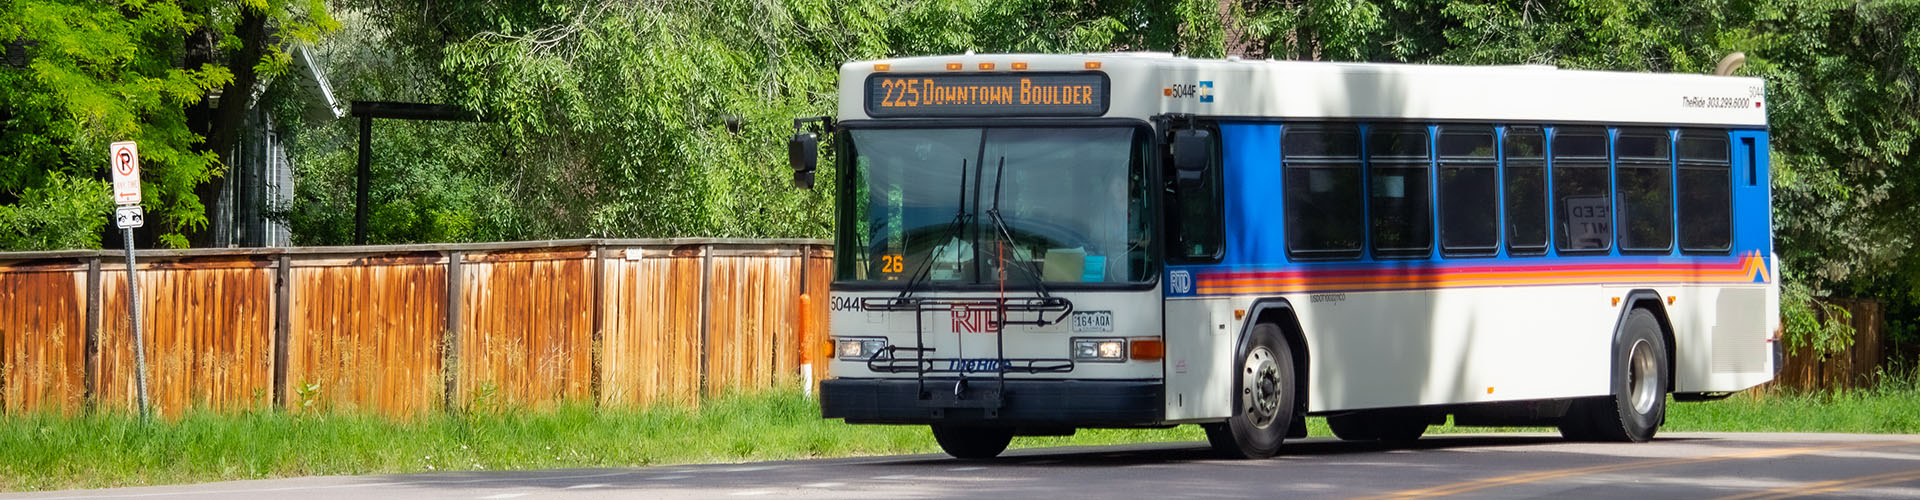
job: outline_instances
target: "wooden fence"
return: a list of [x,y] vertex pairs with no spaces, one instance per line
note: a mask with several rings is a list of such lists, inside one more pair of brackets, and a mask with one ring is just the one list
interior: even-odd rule
[[[796,383],[808,358],[824,341],[830,247],[822,240],[578,240],[490,244],[155,251],[139,252],[139,271],[151,401],[165,415],[196,407],[220,411],[279,408],[295,411],[368,411],[400,416],[477,404],[545,406],[569,400],[607,405],[688,404],[729,389],[755,390]],[[0,413],[73,412],[86,408],[131,409],[135,398],[124,258],[120,252],[80,251],[0,254]]]
[[1805,390],[1825,390],[1869,387],[1878,382],[1874,377],[1887,360],[1884,310],[1879,302],[1869,299],[1821,299],[1847,310],[1851,315],[1850,324],[1855,331],[1852,345],[1843,351],[1823,356],[1815,354],[1809,346],[1790,351],[1785,355],[1783,367],[1773,382],[1774,386]]

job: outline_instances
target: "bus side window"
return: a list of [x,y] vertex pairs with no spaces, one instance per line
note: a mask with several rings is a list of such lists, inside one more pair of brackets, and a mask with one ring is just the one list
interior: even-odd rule
[[1668,253],[1672,250],[1673,214],[1671,166],[1672,162],[1670,134],[1666,129],[1622,129],[1615,141],[1617,199],[1621,205],[1621,227],[1617,234],[1620,247],[1623,251],[1650,253]]
[[1723,130],[1682,130],[1679,142],[1678,198],[1679,208],[1679,235],[1681,250],[1686,253],[1708,253],[1727,254],[1731,248],[1731,188],[1733,181],[1727,132]]
[[1419,258],[1431,255],[1433,220],[1430,215],[1429,180],[1430,160],[1427,127],[1380,126],[1370,129],[1367,143],[1369,226],[1375,256],[1385,258]]
[[1440,164],[1438,187],[1441,248],[1446,256],[1491,256],[1497,252],[1500,235],[1498,221],[1498,188],[1494,129],[1484,126],[1443,127],[1438,141]]
[[1562,252],[1579,253],[1604,252],[1612,247],[1613,223],[1608,154],[1608,131],[1603,128],[1558,128],[1552,139],[1552,197],[1555,203],[1554,215],[1555,247]]
[[1282,146],[1286,239],[1290,259],[1307,260],[1354,259],[1360,257],[1363,246],[1365,222],[1361,194],[1360,142],[1357,128],[1353,125],[1288,125],[1283,133]]
[[1545,254],[1548,246],[1547,200],[1545,162],[1545,136],[1539,126],[1508,127],[1503,143],[1505,188],[1504,193],[1509,255],[1518,256],[1536,256]]
[[1214,139],[1213,161],[1199,185],[1184,188],[1175,180],[1171,156],[1163,156],[1167,189],[1171,196],[1167,205],[1170,238],[1167,253],[1172,260],[1189,263],[1212,263],[1220,260],[1224,243],[1222,183],[1222,170],[1218,128],[1214,128],[1211,135]]

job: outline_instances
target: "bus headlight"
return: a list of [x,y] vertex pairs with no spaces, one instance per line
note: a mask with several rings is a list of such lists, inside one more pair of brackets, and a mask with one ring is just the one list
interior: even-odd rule
[[1072,356],[1075,361],[1108,362],[1125,361],[1126,343],[1125,339],[1113,338],[1073,338],[1072,343]]
[[888,343],[885,338],[875,337],[835,337],[836,356],[842,359],[865,360],[882,351],[887,347]]

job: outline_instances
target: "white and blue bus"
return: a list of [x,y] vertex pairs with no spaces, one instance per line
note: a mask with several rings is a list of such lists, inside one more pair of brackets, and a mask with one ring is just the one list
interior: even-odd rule
[[1765,88],[1757,78],[1564,70],[1540,66],[1487,67],[1192,59],[1161,54],[968,55],[862,61],[842,66],[838,119],[802,118],[789,145],[797,182],[811,186],[821,143],[833,151],[838,217],[830,322],[835,357],[819,390],[823,416],[852,423],[927,425],[948,454],[970,458],[995,457],[1015,435],[1066,435],[1079,428],[1203,425],[1215,449],[1234,457],[1267,457],[1287,438],[1305,436],[1304,416],[1324,416],[1340,439],[1416,440],[1430,424],[1557,426],[1569,439],[1645,441],[1663,424],[1666,402],[1710,399],[1769,381],[1777,365],[1777,261],[1771,248]]

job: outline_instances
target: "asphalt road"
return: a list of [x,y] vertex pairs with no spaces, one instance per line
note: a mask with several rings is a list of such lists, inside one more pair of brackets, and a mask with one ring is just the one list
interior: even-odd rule
[[479,499],[720,498],[991,498],[1421,498],[1443,496],[1474,498],[1625,498],[1639,500],[1670,498],[1920,498],[1920,436],[1789,434],[1676,433],[1645,444],[1568,443],[1551,434],[1518,434],[1427,437],[1406,447],[1319,439],[1288,441],[1280,458],[1258,461],[1217,460],[1208,455],[1203,443],[1188,443],[1016,450],[995,461],[963,461],[932,455],[614,469],[579,469],[518,472],[471,472],[355,477],[317,477],[173,486],[0,495],[4,498],[224,498]]

